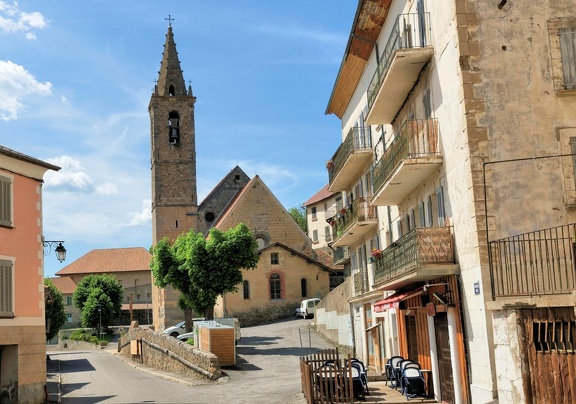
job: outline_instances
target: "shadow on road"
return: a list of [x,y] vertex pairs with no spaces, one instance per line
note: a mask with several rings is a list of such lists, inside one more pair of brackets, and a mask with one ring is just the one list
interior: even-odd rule
[[242,337],[241,342],[241,346],[239,346],[239,348],[242,346],[249,345],[254,345],[258,346],[265,345],[269,345],[277,343],[277,341],[282,340],[282,337],[262,337],[254,336],[252,337]]
[[77,397],[65,398],[65,402],[67,403],[76,404],[94,404],[102,402],[113,398],[117,396],[114,395],[110,395],[108,396],[86,397]]
[[61,359],[61,373],[69,373],[89,371],[94,371],[95,369],[90,362],[86,359],[77,359],[69,360]]

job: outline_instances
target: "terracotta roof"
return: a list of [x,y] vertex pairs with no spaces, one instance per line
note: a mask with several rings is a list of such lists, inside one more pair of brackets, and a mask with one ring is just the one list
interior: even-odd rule
[[341,265],[335,265],[334,263],[334,259],[331,255],[320,249],[315,249],[317,250],[313,250],[317,253],[317,261],[322,263],[323,265],[327,266],[336,271],[341,272],[344,270],[344,266],[340,264]]
[[141,247],[136,247],[132,248],[102,249],[92,250],[80,258],[56,273],[59,276],[77,274],[108,273],[138,271],[150,270],[149,266],[152,256],[147,250]]
[[334,193],[328,190],[329,184],[327,184],[319,191],[302,205],[306,206],[322,201],[330,197],[335,194]]
[[71,294],[76,290],[76,286],[77,286],[71,278],[66,276],[62,276],[64,277],[59,277],[49,278],[57,289],[59,290],[64,294]]

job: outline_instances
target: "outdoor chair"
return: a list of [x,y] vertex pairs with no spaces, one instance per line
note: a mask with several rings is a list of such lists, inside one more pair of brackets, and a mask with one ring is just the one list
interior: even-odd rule
[[399,362],[404,360],[405,359],[401,356],[392,356],[387,362],[385,367],[386,375],[386,380],[385,384],[386,386],[389,380],[390,384],[393,389],[396,385],[396,369],[398,365]]
[[354,397],[359,399],[366,400],[366,396],[368,389],[367,384],[367,380],[366,376],[362,373],[363,371],[362,366],[357,362],[352,362],[352,360],[350,364],[352,375],[351,373],[352,378]]
[[404,369],[402,376],[402,383],[404,387],[403,393],[408,401],[412,398],[419,397],[425,398],[427,397],[424,378],[419,368],[409,367]]
[[405,386],[404,387],[403,373],[406,368],[415,368],[419,370],[421,368],[420,364],[414,361],[410,360],[406,360],[399,362],[397,372],[397,387],[399,387],[402,394],[404,394],[404,390]]

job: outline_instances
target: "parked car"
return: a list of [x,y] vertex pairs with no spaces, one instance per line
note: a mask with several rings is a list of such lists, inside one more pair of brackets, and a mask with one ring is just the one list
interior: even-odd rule
[[[235,331],[235,344],[237,345],[241,338],[241,329],[239,321],[236,317],[222,317],[220,318],[214,318],[212,321],[217,323],[223,325],[234,327]],[[180,340],[185,341],[189,339],[194,338],[196,327],[193,327],[195,331],[188,333],[183,333],[176,337]],[[210,320],[206,320],[203,318],[195,318],[194,321],[195,324],[202,325],[202,323],[210,323]]]
[[[182,334],[186,332],[185,323],[185,321],[182,321],[177,324],[164,330],[163,333],[175,337],[177,337]],[[203,318],[193,318],[193,322],[197,321],[201,321],[205,319]]]
[[321,300],[322,299],[316,298],[309,298],[311,299],[306,299],[302,301],[295,311],[295,317],[302,317],[305,319],[310,317],[310,318],[314,317],[316,307]]

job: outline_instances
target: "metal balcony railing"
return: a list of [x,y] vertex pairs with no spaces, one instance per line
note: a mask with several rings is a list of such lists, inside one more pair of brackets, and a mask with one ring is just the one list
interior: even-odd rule
[[509,237],[489,242],[489,247],[492,289],[493,297],[545,295],[564,293],[572,293],[576,288],[576,272],[574,264],[576,228],[576,223],[574,223]]
[[338,263],[345,260],[349,258],[349,251],[348,247],[339,247],[334,250],[333,257],[333,259],[334,263]]
[[350,129],[345,139],[334,154],[331,160],[327,164],[327,168],[329,176],[329,182],[332,184],[333,180],[343,167],[351,154],[358,150],[372,150],[371,130],[371,126],[355,126]]
[[398,277],[419,267],[434,264],[454,264],[453,240],[450,227],[431,227],[429,228],[416,228],[390,245],[374,258],[375,267],[374,276],[374,284]]
[[413,120],[408,120],[404,122],[397,134],[386,148],[385,152],[382,156],[374,165],[372,170],[373,188],[374,194],[382,185],[389,177],[400,162],[405,159],[414,158],[418,158],[435,155],[440,155],[438,144],[438,127],[436,118],[431,119]]
[[399,49],[424,48],[430,43],[430,17],[428,12],[425,13],[403,14],[398,15],[383,53],[380,58],[376,71],[372,78],[367,91],[368,105],[368,109],[371,109],[379,89],[384,78],[394,59],[395,52]]
[[353,202],[351,206],[344,208],[328,221],[332,228],[332,233],[334,236],[334,240],[336,240],[352,225],[358,222],[361,222],[369,220],[376,220],[376,208],[369,205],[369,198],[365,197],[360,197]]

